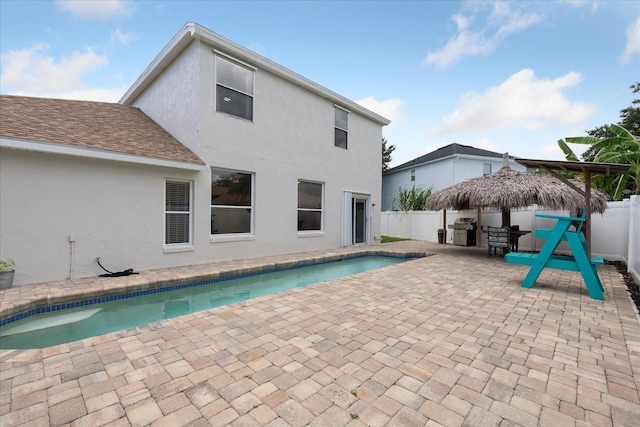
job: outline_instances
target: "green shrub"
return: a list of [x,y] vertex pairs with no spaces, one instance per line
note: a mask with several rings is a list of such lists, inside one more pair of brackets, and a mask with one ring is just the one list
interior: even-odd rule
[[0,259],[0,273],[8,272],[10,271],[14,271],[15,269],[15,262],[12,258],[8,258],[6,259]]
[[411,188],[399,188],[398,195],[393,201],[393,209],[404,211],[418,211],[425,210],[425,205],[426,201],[432,194],[432,187],[427,188],[417,187],[415,185]]

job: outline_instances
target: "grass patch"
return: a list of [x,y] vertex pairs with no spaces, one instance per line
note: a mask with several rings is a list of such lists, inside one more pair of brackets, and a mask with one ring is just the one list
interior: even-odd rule
[[382,235],[381,238],[381,243],[388,243],[393,242],[411,240],[406,238],[393,237]]

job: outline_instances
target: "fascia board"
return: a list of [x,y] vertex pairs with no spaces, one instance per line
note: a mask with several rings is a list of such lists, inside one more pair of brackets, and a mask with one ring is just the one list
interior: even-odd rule
[[171,40],[152,62],[120,100],[119,102],[126,105],[132,105],[136,98],[151,84],[191,41],[197,39],[212,47],[260,69],[264,70],[304,88],[332,102],[346,107],[350,110],[375,122],[382,126],[390,124],[389,120],[334,92],[246,48],[219,35],[196,23],[187,23]]
[[[480,156],[480,155],[458,154],[457,157],[460,158],[468,159],[472,160],[491,161],[500,162],[503,160],[502,157]],[[510,155],[509,161],[513,161],[513,160]]]
[[417,168],[439,162],[444,161],[451,159],[457,158],[460,156],[456,154],[453,154],[446,156],[419,163],[408,165],[400,165],[385,172],[383,175],[388,174],[392,174],[396,172],[404,171]]
[[165,159],[101,150],[82,147],[78,147],[55,143],[0,137],[0,147],[51,154],[55,154],[89,158],[94,159],[106,160],[144,165],[163,167],[195,171],[200,171],[208,169],[205,165],[176,161]]

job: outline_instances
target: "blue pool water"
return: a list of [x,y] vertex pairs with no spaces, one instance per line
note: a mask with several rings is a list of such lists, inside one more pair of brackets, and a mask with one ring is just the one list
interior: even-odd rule
[[83,306],[34,315],[12,322],[0,327],[0,348],[7,349],[41,348],[135,327],[191,313],[238,302],[290,289],[388,266],[403,262],[403,258],[384,256],[363,256],[314,265],[294,268],[240,278],[232,278],[180,289],[127,298],[103,303],[84,302]]

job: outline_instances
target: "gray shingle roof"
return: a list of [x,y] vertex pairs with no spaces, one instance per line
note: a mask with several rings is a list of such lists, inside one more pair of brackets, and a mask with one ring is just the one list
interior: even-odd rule
[[[503,154],[494,152],[488,150],[480,149],[470,146],[453,143],[399,165],[384,172],[386,174],[396,170],[400,170],[411,166],[415,166],[442,158],[457,154],[470,155],[486,157],[502,158]],[[511,155],[510,158],[514,158]]]
[[204,165],[204,162],[138,108],[112,103],[0,95],[0,136],[26,140],[61,144],[76,147],[107,151],[173,161]]

